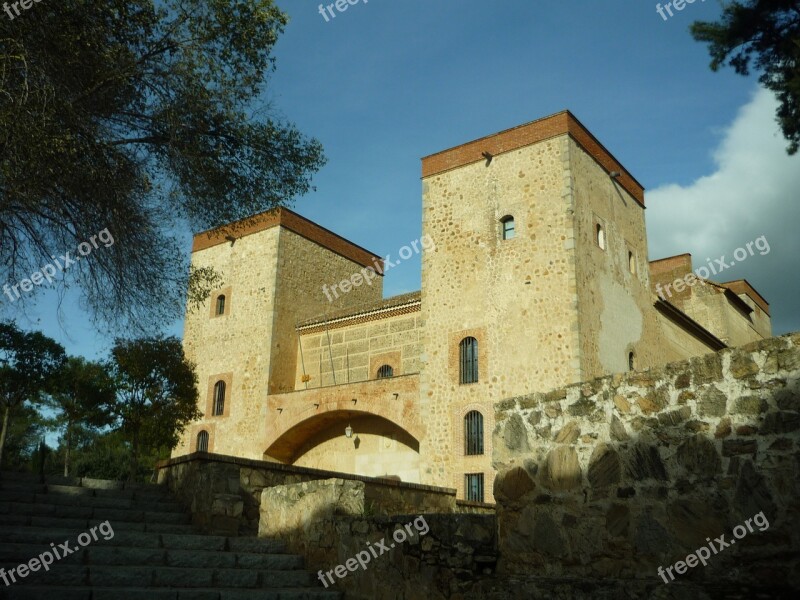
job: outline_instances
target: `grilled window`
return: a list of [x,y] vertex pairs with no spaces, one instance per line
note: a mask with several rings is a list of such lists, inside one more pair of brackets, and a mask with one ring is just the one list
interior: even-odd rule
[[505,240],[512,239],[515,235],[515,219],[511,216],[506,216],[501,219],[502,231],[502,239]]
[[226,299],[225,295],[219,295],[216,300],[216,316],[220,316],[225,314],[225,307]]
[[197,433],[196,451],[201,452],[208,452],[209,437],[209,433],[204,430]]
[[382,365],[377,372],[377,378],[388,378],[393,376],[393,368],[389,365]]
[[214,387],[213,404],[213,416],[219,416],[224,414],[226,386],[225,381],[217,381]]
[[465,451],[465,455],[480,455],[484,454],[484,442],[483,417],[481,413],[477,411],[470,411],[464,418]]
[[459,380],[461,384],[466,384],[478,382],[478,343],[476,339],[472,337],[466,337],[460,343],[460,369]]
[[483,473],[479,473],[475,474],[465,474],[465,491],[466,501],[484,502],[484,477]]

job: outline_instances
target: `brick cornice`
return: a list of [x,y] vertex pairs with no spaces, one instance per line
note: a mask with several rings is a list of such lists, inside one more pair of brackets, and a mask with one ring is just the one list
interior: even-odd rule
[[359,246],[285,207],[280,207],[220,227],[196,234],[193,238],[192,253],[197,252],[278,226],[285,228],[327,249],[364,267],[372,267],[382,276],[383,265],[379,256]]
[[586,152],[608,172],[617,171],[621,175],[615,180],[644,208],[644,188],[589,131],[574,115],[567,110],[553,115],[481,138],[422,158],[422,179],[474,163],[485,161],[484,153],[488,152],[493,157],[552,138],[567,134]]

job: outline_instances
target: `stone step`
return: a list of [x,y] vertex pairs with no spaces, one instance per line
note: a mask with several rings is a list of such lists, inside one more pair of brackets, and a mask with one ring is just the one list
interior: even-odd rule
[[[10,586],[0,585],[0,599],[95,600],[316,600],[342,598],[341,593],[321,586],[305,568],[302,556],[286,554],[286,545],[276,540],[205,535],[194,530],[189,516],[163,486],[135,485],[107,480],[52,478],[43,483],[33,476],[0,477],[0,566],[7,574],[46,552],[60,555],[47,570],[40,569],[16,580]],[[107,520],[113,530],[113,537],[106,539],[98,526]],[[63,543],[72,551],[64,555]]]
[[[0,526],[23,526],[28,525],[34,527],[60,529],[68,528],[74,532],[73,537],[106,520],[105,515],[89,519],[51,516],[40,516],[8,514],[0,514]],[[108,519],[113,531],[132,531],[162,533],[190,534],[196,532],[192,524],[180,524],[140,521],[125,521]]]
[[[115,530],[115,536],[108,540],[102,539],[90,545],[138,548],[161,548],[183,550],[215,552],[226,551],[237,553],[264,554],[279,554],[285,552],[286,548],[285,544],[276,540],[261,538],[233,538],[196,534],[180,534]],[[49,547],[51,542],[58,544],[69,540],[71,545],[75,545],[76,537],[83,530],[25,526],[0,527],[0,544],[35,544]]]
[[[55,563],[47,571],[41,570],[28,573],[25,578],[18,578],[12,585],[36,585],[75,586],[89,585],[103,587],[182,587],[187,588],[202,587],[249,588],[286,588],[311,586],[311,574],[303,570],[214,569],[184,567],[83,565]],[[0,563],[0,567],[8,572],[20,563]]]
[[180,504],[171,499],[161,500],[124,498],[109,496],[81,495],[65,494],[54,492],[42,493],[30,492],[26,490],[6,490],[0,489],[0,504],[11,502],[18,502],[32,504],[56,504],[64,506],[85,506],[99,508],[135,509],[156,512],[184,513],[185,511]]
[[0,481],[0,492],[23,494],[25,493],[34,494],[56,493],[66,496],[90,496],[112,498],[122,498],[154,502],[162,501],[167,502],[175,502],[167,488],[160,486],[136,487],[128,489],[114,488],[98,488],[70,485],[31,483]]
[[[187,567],[201,568],[232,569],[236,568],[270,570],[290,570],[303,569],[304,561],[301,556],[286,554],[248,553],[244,552],[183,550],[162,548],[148,548],[104,546],[105,540],[101,540],[62,558],[59,562],[71,564],[90,565],[119,565]],[[0,563],[20,564],[40,555],[44,550],[51,551],[49,544],[11,543],[0,544]]]
[[[6,514],[36,516],[45,516],[86,519],[135,522],[186,524],[191,524],[191,517],[183,512],[144,511],[137,506],[127,508],[123,507],[118,508],[85,506],[45,502],[30,503],[20,502],[0,502],[0,514]],[[41,497],[49,499],[51,495],[45,495]]]
[[4,589],[0,586],[0,599],[5,600],[176,600],[338,600],[343,597],[341,592],[330,589],[325,590],[321,584],[317,587],[311,587],[287,589],[231,589],[209,588],[172,588],[168,589],[133,587],[90,587],[20,586],[13,586]]

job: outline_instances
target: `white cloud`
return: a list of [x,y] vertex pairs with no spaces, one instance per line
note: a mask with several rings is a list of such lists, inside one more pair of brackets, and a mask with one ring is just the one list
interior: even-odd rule
[[706,258],[730,257],[735,249],[763,235],[768,239],[771,249],[769,254],[753,256],[720,274],[719,280],[724,281],[745,278],[771,303],[774,333],[800,329],[800,313],[797,300],[800,289],[797,267],[800,250],[800,155],[787,156],[786,143],[775,120],[776,101],[772,93],[759,88],[748,104],[742,107],[732,124],[724,131],[719,145],[713,152],[715,171],[686,186],[668,184],[647,193],[647,220],[650,258],[654,259],[687,252],[692,253],[695,267],[705,263]]

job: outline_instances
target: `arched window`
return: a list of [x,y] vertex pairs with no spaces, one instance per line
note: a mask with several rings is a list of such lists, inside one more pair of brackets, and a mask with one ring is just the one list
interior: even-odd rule
[[505,240],[512,239],[515,235],[515,221],[513,216],[507,215],[501,219],[502,235],[502,239]]
[[201,452],[208,452],[209,437],[209,433],[205,430],[201,430],[197,435],[196,446],[196,451]]
[[393,376],[393,368],[389,365],[382,365],[377,372],[377,378],[388,378]]
[[606,242],[604,229],[603,229],[602,225],[598,224],[596,226],[596,243],[601,249],[605,250],[606,246]]
[[214,386],[213,403],[213,416],[219,416],[224,414],[226,386],[225,382],[220,380],[216,382]]
[[633,352],[629,352],[628,357],[628,367],[629,371],[633,371],[635,366],[635,357]]
[[459,347],[460,355],[460,367],[459,380],[461,384],[466,384],[478,382],[478,341],[473,337],[467,337],[462,340]]
[[226,299],[225,295],[219,295],[216,300],[216,316],[220,316],[225,314],[225,305]]
[[629,270],[631,274],[635,274],[636,272],[636,265],[634,255],[632,251],[629,251],[628,254]]
[[465,455],[484,455],[484,442],[483,415],[478,411],[470,411],[464,418],[464,431]]

